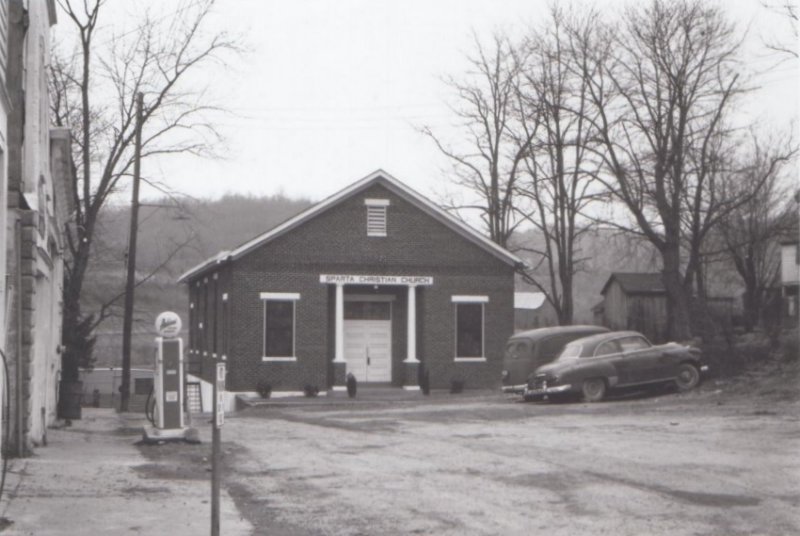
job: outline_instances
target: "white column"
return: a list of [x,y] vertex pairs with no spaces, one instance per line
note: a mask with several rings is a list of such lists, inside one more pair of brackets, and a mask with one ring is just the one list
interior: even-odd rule
[[343,283],[336,283],[335,310],[335,355],[334,362],[341,363],[346,362],[344,354],[344,308]]
[[404,362],[409,363],[419,363],[416,354],[416,285],[408,285],[407,312],[407,356]]

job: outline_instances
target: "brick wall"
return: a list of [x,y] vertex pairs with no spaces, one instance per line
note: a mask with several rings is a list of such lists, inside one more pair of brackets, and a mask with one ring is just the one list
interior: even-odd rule
[[[307,384],[325,389],[331,384],[334,347],[334,286],[319,283],[319,274],[433,275],[434,286],[417,288],[418,357],[429,369],[432,388],[446,388],[454,378],[464,381],[467,387],[485,387],[498,385],[504,345],[513,330],[513,268],[427,214],[401,196],[378,183],[351,197],[219,270],[219,291],[229,294],[230,338],[228,388],[235,391],[253,391],[260,381],[269,383],[277,390],[301,390]],[[260,292],[291,292],[301,294],[296,306],[295,350],[298,362],[262,362],[263,310]],[[451,299],[453,295],[486,295],[484,335],[486,362],[455,362],[455,307]],[[377,291],[394,294],[392,332],[392,382],[401,386],[405,375],[402,361],[406,355],[406,287],[381,286]],[[387,237],[366,237],[366,198],[388,199]],[[191,281],[190,301],[199,307],[203,299],[201,287],[214,276],[208,273]],[[371,286],[345,286],[346,292],[375,292]],[[203,375],[210,378],[212,360],[208,354],[203,361]]]

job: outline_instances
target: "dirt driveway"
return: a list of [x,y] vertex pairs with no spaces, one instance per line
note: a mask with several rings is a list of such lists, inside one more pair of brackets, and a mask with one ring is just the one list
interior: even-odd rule
[[255,534],[318,535],[434,534],[438,535],[561,534],[779,535],[800,534],[800,406],[796,398],[741,399],[708,389],[700,393],[624,399],[595,404],[519,403],[501,395],[441,395],[410,402],[321,401],[315,405],[288,405],[250,409],[228,419],[223,432],[228,468],[225,486],[242,514],[257,528]]

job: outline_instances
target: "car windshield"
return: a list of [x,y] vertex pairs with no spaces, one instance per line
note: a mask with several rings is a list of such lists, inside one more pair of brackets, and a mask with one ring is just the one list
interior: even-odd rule
[[567,360],[577,358],[581,355],[582,348],[582,344],[571,343],[566,345],[559,355],[557,360]]

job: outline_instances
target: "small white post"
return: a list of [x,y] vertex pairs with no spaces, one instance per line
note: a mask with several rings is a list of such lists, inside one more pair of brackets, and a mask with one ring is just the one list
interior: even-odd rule
[[407,363],[417,363],[419,362],[416,355],[416,285],[408,285],[407,314],[407,356],[404,362]]
[[335,312],[335,353],[334,362],[341,363],[346,362],[344,354],[344,308],[343,283],[336,283]]

